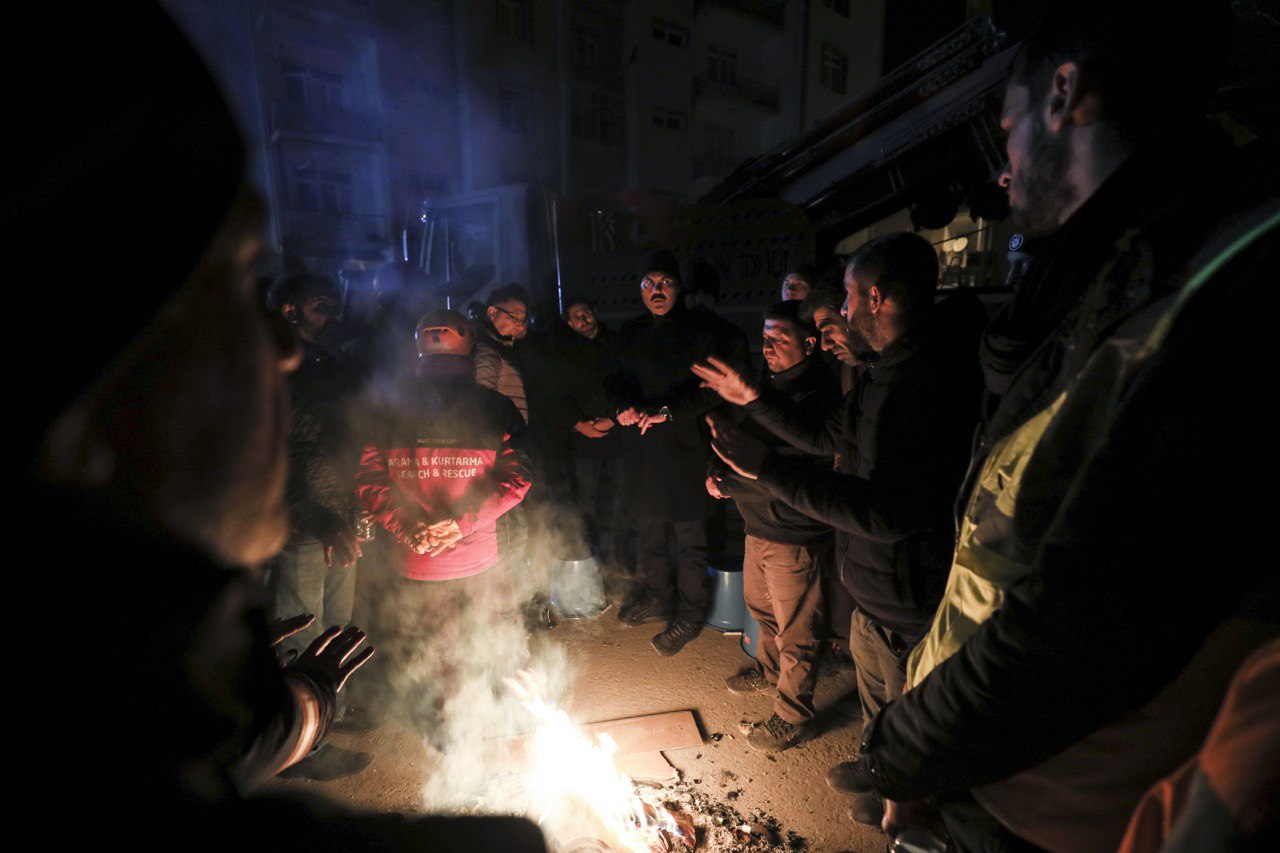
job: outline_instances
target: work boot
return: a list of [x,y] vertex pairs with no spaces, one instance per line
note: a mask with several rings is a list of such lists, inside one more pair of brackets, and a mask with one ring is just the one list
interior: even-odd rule
[[766,691],[772,688],[762,668],[757,664],[752,664],[726,679],[726,687],[732,694],[743,695]]
[[885,811],[883,800],[877,795],[873,793],[860,793],[854,795],[849,811],[850,818],[856,823],[868,826],[880,827]]
[[306,757],[277,774],[282,778],[295,779],[307,779],[315,781],[330,781],[356,773],[368,766],[372,758],[368,753],[344,749],[325,743]]
[[856,760],[850,760],[835,765],[828,771],[827,780],[829,786],[839,792],[849,794],[861,794],[871,791],[870,779],[863,764]]
[[619,611],[619,621],[628,626],[635,626],[667,620],[668,610],[667,605],[651,593],[647,590]]
[[782,751],[811,737],[813,732],[812,721],[793,724],[782,719],[778,714],[774,713],[767,720],[753,728],[748,737],[747,742],[750,747],[768,753]]
[[651,644],[656,651],[665,656],[671,656],[676,654],[702,631],[702,621],[686,617],[677,617],[667,629],[653,637]]

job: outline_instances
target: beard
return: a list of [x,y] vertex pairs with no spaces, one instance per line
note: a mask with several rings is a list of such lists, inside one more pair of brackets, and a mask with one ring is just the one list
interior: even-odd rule
[[1062,136],[1048,133],[1044,122],[1037,114],[1031,117],[1031,138],[1027,155],[1024,159],[1026,166],[1015,178],[1019,191],[1018,203],[1013,207],[1011,219],[1013,227],[1026,236],[1039,236],[1053,232],[1063,223],[1065,212],[1075,205],[1078,193],[1065,178],[1071,161],[1066,141]]

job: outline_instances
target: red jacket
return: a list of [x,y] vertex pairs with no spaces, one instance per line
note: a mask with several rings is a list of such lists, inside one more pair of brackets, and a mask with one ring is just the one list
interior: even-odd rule
[[[479,574],[500,559],[496,520],[520,502],[530,487],[527,458],[522,450],[525,423],[509,399],[467,381],[442,382],[421,380],[409,387],[404,402],[383,412],[372,441],[365,446],[357,491],[362,504],[402,545],[404,577],[416,580],[447,580]],[[430,523],[449,518],[457,520],[463,536],[456,546],[434,557],[412,553],[406,545],[418,521]]]

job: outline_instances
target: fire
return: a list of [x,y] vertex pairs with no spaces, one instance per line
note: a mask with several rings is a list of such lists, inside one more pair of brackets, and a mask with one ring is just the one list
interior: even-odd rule
[[[605,734],[593,739],[571,720],[566,712],[547,699],[538,678],[524,670],[507,683],[536,721],[529,749],[526,783],[531,814],[551,840],[565,850],[611,850],[644,853],[667,847],[661,832],[684,836],[680,826],[665,808],[642,801],[628,776],[617,770],[612,759],[617,745]],[[680,838],[689,847],[691,839]]]

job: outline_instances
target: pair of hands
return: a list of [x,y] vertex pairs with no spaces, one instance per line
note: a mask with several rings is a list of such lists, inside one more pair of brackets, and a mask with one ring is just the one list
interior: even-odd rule
[[429,524],[419,520],[409,535],[408,547],[416,554],[434,557],[455,546],[464,537],[456,519],[448,518]]
[[322,546],[326,566],[331,568],[336,564],[343,567],[351,566],[363,555],[358,537],[349,524],[336,514],[331,514],[324,522],[316,536]]
[[633,407],[629,407],[617,414],[617,424],[624,426],[638,426],[642,435],[651,427],[671,420],[670,415],[659,412],[640,411]]
[[[730,468],[742,477],[753,480],[757,479],[770,452],[767,446],[743,432],[722,415],[714,412],[707,415],[707,422],[711,428],[713,450]],[[759,389],[742,374],[726,362],[716,357],[709,357],[705,362],[692,365],[691,370],[700,380],[700,387],[709,388],[727,402],[744,407],[760,397]],[[708,493],[720,500],[728,497],[719,491],[720,480],[709,476],[706,485]]]
[[574,429],[579,433],[588,438],[593,439],[603,438],[615,425],[614,420],[605,417],[601,417],[590,420],[583,420],[578,422],[574,425]]
[[[333,685],[335,692],[340,691],[353,673],[366,663],[375,653],[375,647],[369,646],[356,653],[356,649],[365,641],[366,635],[360,628],[353,626],[348,627],[332,626],[323,633],[287,665],[286,669],[302,673],[321,683]],[[275,619],[268,627],[268,634],[271,645],[276,645],[284,639],[311,625],[315,619],[314,614],[301,614],[297,616]]]

